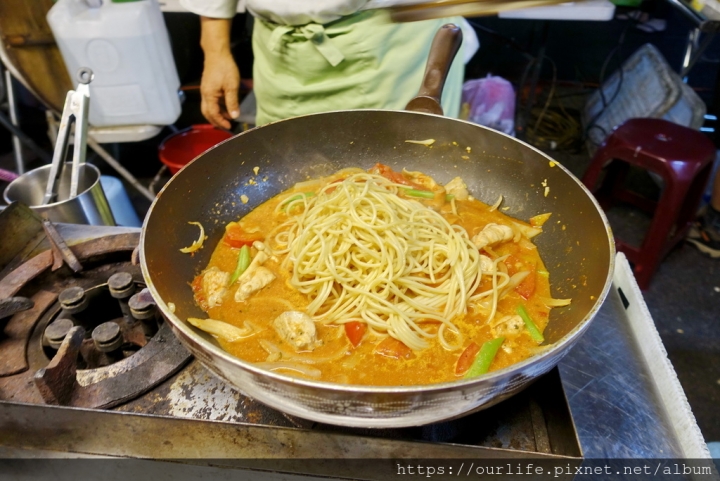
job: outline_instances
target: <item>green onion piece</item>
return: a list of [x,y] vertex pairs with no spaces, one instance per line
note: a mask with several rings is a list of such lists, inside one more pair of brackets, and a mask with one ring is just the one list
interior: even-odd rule
[[464,378],[476,377],[476,376],[487,373],[500,347],[504,341],[505,337],[500,337],[486,342],[482,346],[469,370],[465,373]]
[[537,273],[538,274],[543,276],[544,277],[549,277],[549,272],[547,271],[542,270],[538,270]]
[[234,284],[240,276],[249,266],[251,261],[250,250],[247,245],[243,245],[241,248],[239,253],[237,265],[231,277],[230,281],[230,285]]
[[517,313],[521,316],[532,339],[541,344],[544,340],[544,337],[530,317],[523,305],[519,305],[517,308]]
[[448,202],[452,201],[455,197],[453,194],[446,194],[446,195],[445,199],[447,203]]
[[303,198],[308,198],[313,196],[316,194],[313,192],[307,192],[305,193],[301,193],[290,197],[284,200],[280,205],[284,205],[294,201],[299,200]]
[[429,191],[420,190],[414,189],[404,189],[405,194],[412,197],[418,197],[428,199],[434,199],[435,195],[433,192]]

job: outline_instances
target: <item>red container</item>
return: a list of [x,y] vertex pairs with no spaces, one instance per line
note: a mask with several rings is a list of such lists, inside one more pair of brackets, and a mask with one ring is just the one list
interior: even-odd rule
[[221,142],[232,137],[234,135],[224,130],[218,129],[209,124],[197,124],[171,135],[164,139],[159,148],[159,157],[161,162],[166,165],[172,174],[176,173],[189,162],[212,147]]

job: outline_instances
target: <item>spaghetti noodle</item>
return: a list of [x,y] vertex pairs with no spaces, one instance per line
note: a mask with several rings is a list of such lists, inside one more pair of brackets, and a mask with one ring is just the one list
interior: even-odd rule
[[[291,286],[312,299],[307,311],[317,322],[339,324],[361,319],[377,333],[387,333],[416,351],[427,347],[427,339],[436,337],[446,349],[457,349],[445,338],[446,330],[460,334],[452,321],[455,317],[465,315],[469,298],[478,287],[481,279],[479,251],[463,228],[451,225],[443,216],[419,202],[397,196],[401,186],[379,175],[363,173],[351,175],[340,183],[328,185],[313,197],[297,199],[304,202],[302,212],[292,218],[275,233],[271,244],[274,254],[287,254],[285,265],[292,268]],[[428,321],[441,322],[439,330],[429,329]]]

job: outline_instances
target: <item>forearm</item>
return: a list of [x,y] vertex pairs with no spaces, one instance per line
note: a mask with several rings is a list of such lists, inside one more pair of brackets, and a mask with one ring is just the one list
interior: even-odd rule
[[206,61],[210,59],[232,56],[230,44],[232,19],[218,18],[213,18],[201,16],[201,39],[200,44],[205,56]]
[[230,120],[238,117],[240,113],[238,101],[238,89],[240,81],[240,73],[233,58],[230,46],[230,36],[232,19],[207,17],[201,16],[201,47],[204,53],[204,65],[200,88],[201,98],[201,110],[204,116],[215,126],[227,129],[231,128]]

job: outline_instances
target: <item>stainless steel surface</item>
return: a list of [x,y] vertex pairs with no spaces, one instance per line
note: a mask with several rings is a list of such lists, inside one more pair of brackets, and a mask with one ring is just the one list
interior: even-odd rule
[[[628,456],[654,458],[708,459],[710,454],[683,390],[625,256],[619,252],[613,279],[613,287],[604,307],[590,330],[595,343],[584,344],[569,354],[567,362],[561,366],[564,383],[583,444],[589,457],[623,458]],[[616,432],[633,434],[618,438]],[[597,393],[608,393],[604,397]]]
[[53,222],[82,224],[114,226],[115,222],[100,182],[100,172],[93,164],[83,163],[80,168],[79,194],[75,198],[70,198],[71,171],[70,163],[66,163],[59,179],[57,189],[58,201],[47,205],[42,204],[50,172],[51,166],[47,165],[27,172],[16,179],[5,188],[4,198],[7,203],[18,201],[29,206],[35,212]]
[[194,362],[180,373],[148,394],[113,411],[103,411],[0,402],[0,445],[88,454],[104,454],[157,459],[223,459],[382,458],[433,458],[454,456],[480,458],[542,458],[566,461],[577,460],[581,455],[571,421],[562,418],[569,416],[556,371],[507,403],[461,419],[456,422],[411,429],[372,431],[306,423],[286,417],[243,396],[205,370],[199,363]]
[[[583,185],[566,169],[536,149],[513,138],[474,124],[428,114],[384,111],[351,111],[325,113],[285,120],[249,131],[222,143],[190,163],[163,188],[145,220],[141,242],[141,266],[150,291],[178,337],[204,365],[248,395],[289,414],[321,422],[364,427],[400,427],[437,422],[492,405],[516,393],[557,364],[588,327],[610,286],[614,260],[614,246],[605,215]],[[507,215],[526,220],[540,213],[553,213],[536,242],[551,276],[554,298],[573,298],[571,306],[553,310],[545,334],[548,350],[516,365],[473,379],[426,386],[386,387],[350,386],[310,381],[262,370],[223,351],[208,334],[200,333],[184,320],[205,315],[196,305],[188,282],[203,269],[224,231],[222,227],[300,180],[329,174],[345,167],[368,168],[379,161],[396,169],[422,170],[443,183],[461,175],[473,195],[491,205],[502,194]],[[202,222],[208,235],[203,248],[191,257],[178,251],[197,237],[197,228],[190,221]],[[404,142],[409,139],[437,139],[431,148]],[[242,193],[250,199],[247,204],[236,202]],[[167,305],[175,304],[174,313]]]
[[[337,427],[334,431],[313,429],[313,423],[281,414],[246,397],[193,360],[187,367],[150,392],[112,410],[103,411],[24,404],[7,399],[8,390],[0,389],[0,456],[39,458],[32,461],[34,468],[41,469],[44,459],[66,457],[111,456],[197,460],[202,465],[202,458],[273,459],[254,468],[283,472],[279,458],[299,459],[287,468],[294,472],[306,473],[318,465],[301,458],[324,457],[376,458],[372,465],[381,465],[386,459],[388,471],[394,473],[392,461],[405,458],[470,458],[531,457],[535,454],[512,453],[505,449],[481,449],[464,445],[407,441],[387,438],[388,430],[371,430],[358,437]],[[662,350],[659,337],[636,332],[633,311],[647,311],[624,256],[619,254],[611,291],[591,327],[559,365],[560,377],[565,388],[583,456],[589,458],[615,457],[629,460],[650,457],[670,458],[683,450],[687,458],[702,458],[702,450],[694,449],[678,427],[676,404],[689,410],[683,394],[670,388],[678,380],[671,371],[661,378],[649,363],[667,357],[644,353],[648,346]],[[59,226],[70,246],[88,238],[125,232],[129,229],[85,226]],[[208,476],[209,466],[194,466],[198,475]],[[506,433],[498,433],[497,443],[513,442]],[[486,415],[494,421],[492,410],[474,414],[481,420]],[[148,462],[142,468],[152,470],[165,464]],[[221,463],[228,468],[238,468],[241,461]],[[623,289],[628,308],[624,307],[617,288]],[[693,419],[689,424],[686,413],[685,426],[699,431]],[[345,473],[356,480],[362,471]],[[643,322],[652,326],[652,319],[647,315]],[[507,401],[517,402],[525,393]],[[240,471],[233,469],[228,471],[237,477]]]
[[586,457],[611,458],[635,457],[650,458],[683,458],[683,453],[680,444],[650,375],[646,361],[639,352],[637,340],[631,333],[616,284],[612,290],[585,337],[586,342],[580,342],[560,365],[560,371],[584,451]]
[[[18,449],[55,451],[59,455],[91,454],[159,459],[176,458],[231,458],[236,459],[265,458],[342,457],[396,459],[409,458],[498,458],[512,455],[505,449],[484,449],[454,444],[417,442],[387,438],[386,430],[372,431],[359,437],[352,431],[312,429],[312,425],[268,409],[263,410],[194,361],[188,367],[151,392],[111,411],[100,411],[42,406],[0,401],[0,445]],[[615,283],[592,326],[558,366],[584,458],[646,459],[682,457],[682,441],[673,425],[660,395],[666,384],[657,384],[638,346],[641,341],[628,328],[629,322]],[[491,410],[474,414],[481,420],[486,413],[493,419]],[[630,303],[643,303],[641,298],[630,297]],[[536,454],[520,453],[521,457],[532,457]],[[619,366],[623,366],[623,375],[618,375]],[[700,457],[696,451],[690,457]]]

